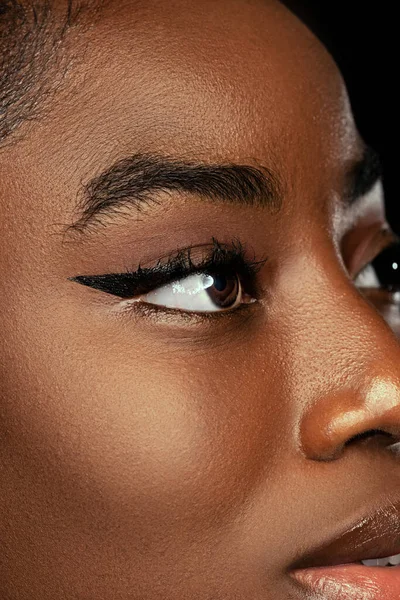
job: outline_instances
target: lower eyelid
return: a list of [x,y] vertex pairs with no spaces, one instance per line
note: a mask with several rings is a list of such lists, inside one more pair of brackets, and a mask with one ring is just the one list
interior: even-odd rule
[[259,300],[254,299],[254,302],[240,304],[236,309],[208,312],[202,312],[188,311],[166,307],[141,301],[132,299],[119,301],[115,309],[121,312],[128,317],[146,317],[156,321],[165,321],[169,323],[179,321],[193,324],[207,321],[209,322],[222,321],[225,319],[239,318],[249,313],[253,310],[258,308],[262,305]]

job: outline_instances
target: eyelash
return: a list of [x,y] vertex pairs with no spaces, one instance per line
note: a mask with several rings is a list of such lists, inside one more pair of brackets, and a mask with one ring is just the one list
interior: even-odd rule
[[[193,248],[178,250],[176,254],[169,256],[164,264],[160,259],[155,266],[147,268],[138,267],[137,271],[128,271],[124,273],[100,275],[96,276],[79,276],[69,279],[79,283],[124,299],[132,299],[137,296],[144,295],[160,287],[185,278],[196,273],[238,275],[247,293],[258,299],[262,292],[258,280],[258,273],[266,262],[267,257],[257,262],[254,255],[251,261],[247,256],[247,250],[239,240],[233,240],[229,246],[222,245],[213,237],[211,251],[199,262],[195,262],[192,258]],[[219,314],[227,314],[223,312]]]

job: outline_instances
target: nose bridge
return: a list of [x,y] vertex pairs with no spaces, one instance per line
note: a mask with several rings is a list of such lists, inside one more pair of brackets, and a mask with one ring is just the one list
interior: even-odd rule
[[373,430],[379,430],[395,438],[394,442],[400,440],[400,344],[393,332],[372,305],[368,303],[354,287],[338,263],[328,270],[313,260],[301,269],[302,277],[290,277],[290,286],[297,280],[297,289],[285,290],[285,298],[290,298],[291,312],[287,325],[290,329],[286,337],[293,376],[293,393],[300,399],[299,442],[303,452],[307,457],[316,460],[330,460],[339,455],[348,441]]

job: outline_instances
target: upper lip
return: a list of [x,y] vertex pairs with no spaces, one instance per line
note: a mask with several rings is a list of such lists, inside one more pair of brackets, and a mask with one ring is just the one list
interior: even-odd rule
[[382,507],[359,520],[334,539],[323,545],[319,546],[301,558],[291,565],[291,570],[344,564],[358,562],[363,560],[384,558],[400,554],[400,499]]

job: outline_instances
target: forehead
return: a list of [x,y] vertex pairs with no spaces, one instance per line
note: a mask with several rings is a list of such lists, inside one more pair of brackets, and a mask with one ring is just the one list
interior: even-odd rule
[[291,147],[290,131],[297,131],[308,137],[324,128],[324,135],[351,136],[353,132],[347,96],[340,76],[331,58],[311,33],[277,2],[230,0],[188,2],[184,0],[172,1],[149,0],[145,2],[112,3],[104,11],[102,20],[91,33],[84,61],[77,77],[84,75],[85,86],[81,91],[81,103],[75,96],[70,108],[72,113],[83,112],[88,120],[101,116],[105,121],[103,129],[99,122],[93,131],[101,134],[112,125],[121,127],[130,135],[145,136],[146,143],[171,149],[177,140],[187,143],[189,152],[214,151],[223,144],[232,151],[254,150],[255,146],[283,144],[285,135]]
[[343,82],[332,59],[310,32],[277,2],[242,0],[202,0],[194,2],[187,0],[150,0],[140,2],[126,1],[104,4],[101,19],[76,42],[67,83],[54,101],[49,116],[33,125],[25,141],[17,146],[12,161],[28,162],[34,158],[37,178],[43,177],[39,187],[56,180],[67,189],[78,189],[80,184],[120,156],[141,152],[153,152],[211,161],[230,160],[250,163],[254,161],[282,170],[284,179],[290,180],[296,170],[300,178],[315,177],[316,163],[322,180],[334,163],[344,162],[354,156],[357,136]]

